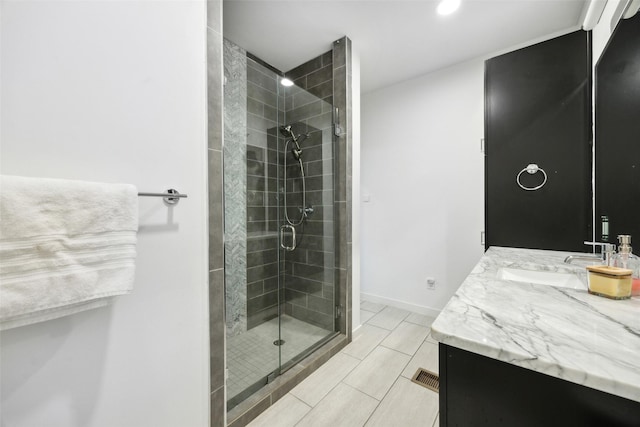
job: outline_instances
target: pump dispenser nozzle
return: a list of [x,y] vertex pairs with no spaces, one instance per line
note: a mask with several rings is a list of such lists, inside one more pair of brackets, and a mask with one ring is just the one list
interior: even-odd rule
[[632,270],[632,285],[631,296],[640,296],[640,259],[632,253],[631,240],[631,235],[618,235],[618,243],[619,241],[618,253],[615,257],[614,266]]
[[620,253],[628,253],[628,254],[632,252],[631,241],[631,235],[618,235],[619,248],[618,251]]

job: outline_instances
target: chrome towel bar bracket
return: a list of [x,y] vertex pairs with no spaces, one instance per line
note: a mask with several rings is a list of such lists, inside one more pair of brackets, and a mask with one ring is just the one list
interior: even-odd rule
[[175,205],[179,202],[180,198],[185,198],[189,197],[185,194],[181,194],[178,190],[173,189],[169,189],[162,193],[154,193],[142,192],[138,193],[138,196],[145,197],[162,197],[165,203],[169,205]]

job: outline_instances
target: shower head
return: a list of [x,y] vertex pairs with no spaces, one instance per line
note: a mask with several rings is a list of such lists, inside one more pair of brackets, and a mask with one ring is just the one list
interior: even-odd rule
[[296,138],[292,130],[292,126],[291,125],[287,125],[285,126],[281,126],[280,129],[281,134],[286,137],[290,137],[294,139],[295,140]]
[[298,142],[298,137],[294,133],[290,124],[285,126],[280,126],[280,133],[286,137],[291,138],[291,141],[295,144],[295,148],[292,149],[292,153],[295,159],[299,161],[302,151]]

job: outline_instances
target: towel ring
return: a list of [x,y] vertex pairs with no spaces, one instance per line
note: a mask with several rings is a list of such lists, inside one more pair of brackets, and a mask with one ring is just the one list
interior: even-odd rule
[[[545,171],[536,164],[529,164],[526,168],[522,169],[517,176],[516,180],[518,185],[524,190],[529,191],[533,191],[537,190],[541,188],[546,184],[547,180],[547,175]],[[535,187],[526,187],[521,184],[520,179],[521,176],[525,171],[532,175],[538,172],[542,173],[544,178],[543,182],[539,185]]]

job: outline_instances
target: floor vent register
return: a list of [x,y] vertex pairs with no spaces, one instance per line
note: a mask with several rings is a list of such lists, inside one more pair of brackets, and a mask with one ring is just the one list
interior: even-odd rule
[[427,370],[423,368],[419,368],[416,372],[412,378],[413,382],[423,386],[435,392],[439,392],[439,375]]

